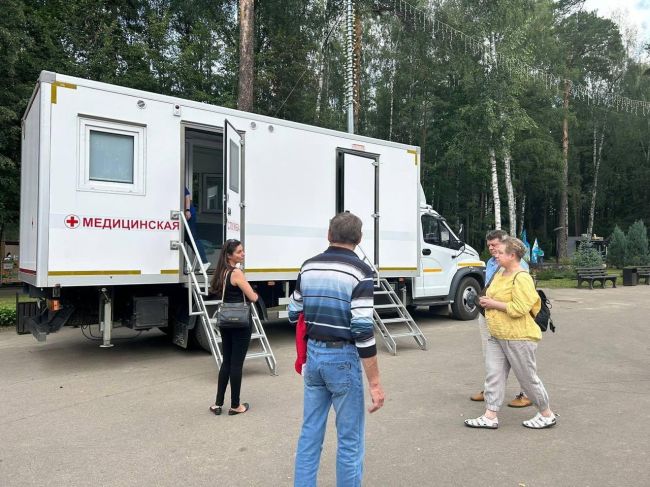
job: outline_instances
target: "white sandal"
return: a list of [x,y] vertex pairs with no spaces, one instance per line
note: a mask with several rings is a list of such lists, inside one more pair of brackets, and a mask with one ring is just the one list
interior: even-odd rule
[[465,425],[472,428],[498,429],[498,419],[492,420],[483,415],[479,417],[472,419],[466,419],[464,422]]
[[543,416],[541,413],[537,413],[534,417],[529,420],[523,421],[523,426],[533,429],[542,429],[551,427],[556,425],[556,415],[554,414],[548,417]]

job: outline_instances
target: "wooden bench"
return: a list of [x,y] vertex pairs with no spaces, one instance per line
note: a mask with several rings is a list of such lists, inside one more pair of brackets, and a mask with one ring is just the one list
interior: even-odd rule
[[589,288],[593,290],[593,285],[594,281],[601,283],[601,287],[604,288],[607,280],[611,281],[615,289],[617,276],[613,275],[607,274],[606,269],[599,267],[591,267],[587,268],[577,268],[576,271],[579,289],[583,281],[589,281]]
[[646,285],[650,284],[650,266],[637,266],[637,274],[640,282],[643,278],[644,279]]

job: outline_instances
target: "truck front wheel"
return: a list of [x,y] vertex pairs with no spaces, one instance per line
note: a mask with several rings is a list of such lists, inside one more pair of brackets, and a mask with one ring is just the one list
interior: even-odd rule
[[472,320],[476,318],[479,312],[478,306],[473,301],[473,297],[479,294],[480,290],[480,286],[477,280],[471,277],[464,277],[461,281],[456,290],[454,301],[451,305],[452,311],[454,318],[463,321]]

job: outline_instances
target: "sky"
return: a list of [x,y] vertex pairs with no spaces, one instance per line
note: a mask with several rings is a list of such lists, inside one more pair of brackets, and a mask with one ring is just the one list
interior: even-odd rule
[[623,13],[623,17],[627,23],[637,28],[637,41],[640,45],[650,42],[650,0],[585,0],[584,9],[590,11],[597,10],[599,15],[603,17],[612,18],[612,14],[616,15],[618,11]]

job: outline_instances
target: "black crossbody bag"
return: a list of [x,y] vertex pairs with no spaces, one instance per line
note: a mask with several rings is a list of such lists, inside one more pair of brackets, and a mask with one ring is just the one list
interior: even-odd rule
[[242,291],[244,301],[231,303],[223,302],[225,295],[225,291],[226,285],[230,278],[232,271],[227,273],[222,287],[222,302],[217,313],[217,324],[219,328],[225,329],[244,328],[249,326],[250,316],[251,315],[250,304],[246,300],[245,292]]

